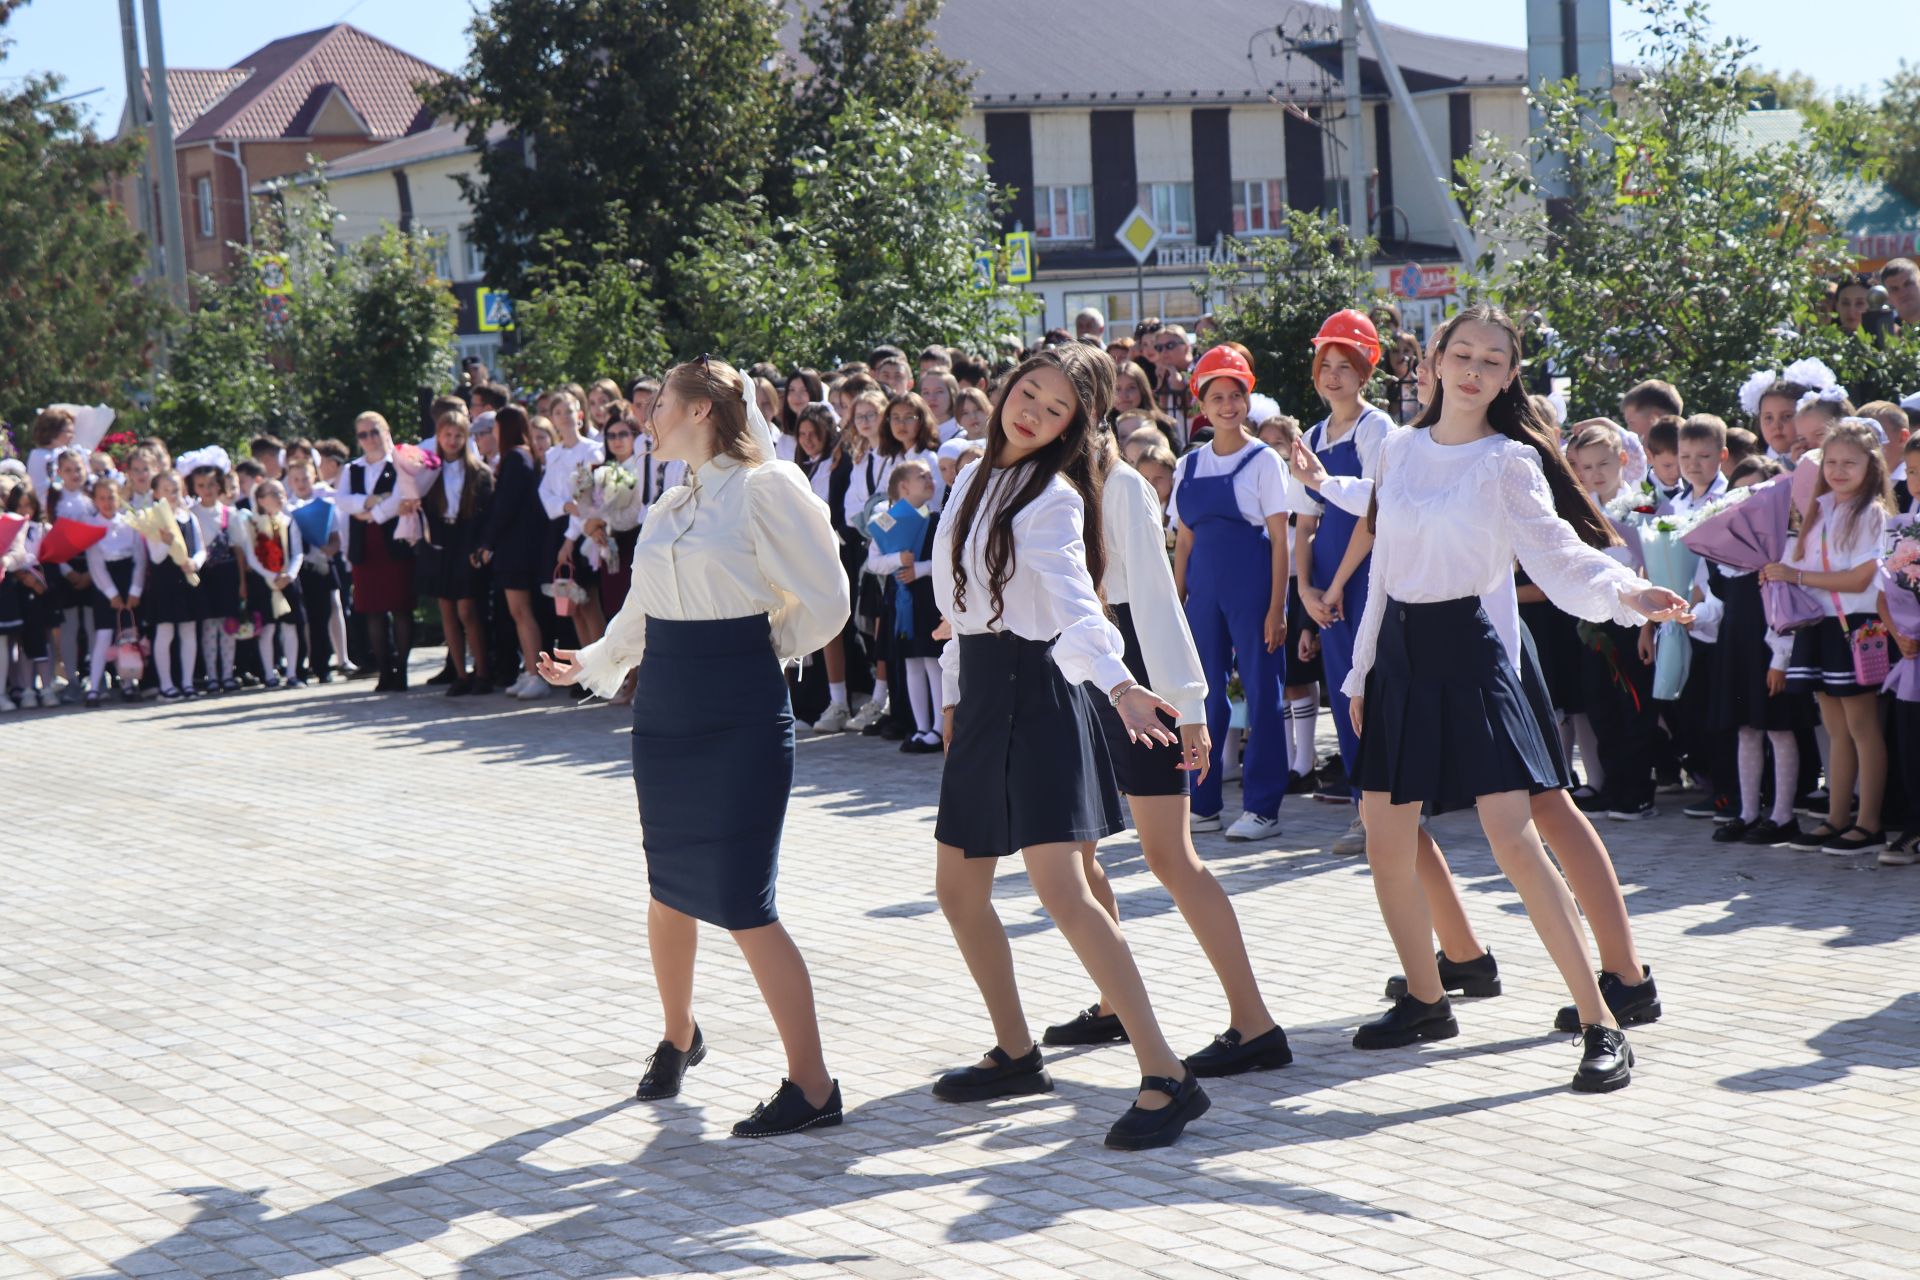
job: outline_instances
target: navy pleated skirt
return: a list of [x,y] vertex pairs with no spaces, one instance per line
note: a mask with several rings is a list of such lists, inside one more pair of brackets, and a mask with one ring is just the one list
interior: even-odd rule
[[1430,603],[1385,602],[1374,664],[1368,675],[1355,781],[1362,791],[1388,792],[1393,803],[1421,803],[1433,815],[1473,807],[1479,796],[1514,791],[1536,792],[1564,786],[1565,764],[1547,744],[1547,731],[1477,596]]
[[941,844],[960,848],[967,857],[1000,857],[1041,844],[1094,841],[1122,830],[1124,825],[1106,738],[1086,685],[1070,684],[1051,657],[1052,642],[1027,639],[1005,631],[960,635],[961,697],[955,708],[953,740],[944,765],[935,835]]
[[651,896],[665,906],[731,931],[759,927],[776,922],[775,889],[779,847],[793,778],[795,735],[786,682],[773,649],[766,615],[699,621],[647,620],[645,649],[633,701],[633,768]]
[[[1184,754],[1179,747],[1132,741],[1117,710],[1107,698],[1091,691],[1088,698],[1095,708],[1105,736],[1119,793],[1129,796],[1183,796],[1188,793],[1190,773],[1179,768]],[[1151,685],[1129,603],[1113,606],[1114,623],[1123,636],[1125,663],[1134,679],[1150,689]],[[1160,721],[1177,736],[1177,721],[1161,711]]]

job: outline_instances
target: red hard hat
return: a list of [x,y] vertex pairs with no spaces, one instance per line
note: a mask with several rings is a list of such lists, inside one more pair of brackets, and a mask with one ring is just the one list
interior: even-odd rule
[[1200,357],[1190,376],[1190,383],[1196,394],[1202,394],[1205,383],[1216,377],[1228,377],[1240,383],[1245,391],[1251,394],[1255,385],[1254,375],[1245,358],[1231,347],[1223,344],[1210,349]]
[[1311,344],[1316,351],[1328,344],[1337,344],[1353,348],[1365,359],[1369,366],[1377,366],[1381,356],[1381,344],[1376,327],[1366,314],[1353,309],[1344,309],[1333,314],[1326,319]]

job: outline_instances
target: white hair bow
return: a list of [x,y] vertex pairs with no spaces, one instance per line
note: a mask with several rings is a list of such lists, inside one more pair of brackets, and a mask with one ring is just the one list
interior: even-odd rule
[[1739,389],[1738,398],[1744,412],[1750,417],[1757,417],[1760,404],[1767,391],[1780,379],[1780,375],[1773,369],[1762,369],[1754,372]]
[[1847,388],[1836,383],[1815,390],[1811,390],[1802,395],[1796,405],[1796,412],[1804,411],[1815,403],[1824,402],[1838,404],[1848,400]]
[[741,373],[741,398],[745,410],[748,429],[767,462],[779,459],[771,427],[757,405],[752,379]]

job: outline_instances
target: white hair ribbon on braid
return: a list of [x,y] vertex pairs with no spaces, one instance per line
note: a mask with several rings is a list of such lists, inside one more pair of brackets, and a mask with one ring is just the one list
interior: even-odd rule
[[1869,431],[1873,434],[1880,445],[1885,446],[1888,442],[1886,433],[1879,421],[1871,417],[1859,416],[1841,417],[1838,425],[1858,427]]
[[1773,369],[1757,370],[1743,383],[1738,392],[1738,400],[1744,412],[1750,418],[1758,416],[1760,404],[1769,389],[1781,380],[1781,375]]
[[175,461],[175,471],[182,476],[191,475],[193,471],[202,467],[211,467],[223,473],[231,471],[232,465],[227,452],[219,445],[211,445],[180,455]]
[[1840,404],[1848,400],[1848,392],[1844,386],[1835,383],[1816,390],[1811,390],[1802,395],[1796,405],[1796,412],[1801,412],[1815,404],[1823,402],[1835,404]]
[[777,461],[779,456],[771,428],[758,406],[752,379],[741,371],[741,398],[745,411],[748,430],[761,451],[764,461]]

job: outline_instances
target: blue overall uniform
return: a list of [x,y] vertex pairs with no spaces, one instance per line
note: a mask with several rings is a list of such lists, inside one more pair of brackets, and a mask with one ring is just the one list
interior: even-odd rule
[[1227,693],[1228,679],[1237,662],[1247,705],[1247,736],[1242,768],[1244,810],[1265,818],[1276,818],[1289,781],[1288,729],[1283,712],[1284,650],[1267,652],[1263,627],[1272,598],[1272,547],[1265,529],[1249,523],[1236,502],[1235,478],[1266,450],[1250,447],[1233,471],[1207,479],[1196,476],[1198,451],[1189,455],[1181,471],[1176,498],[1178,521],[1191,532],[1193,544],[1187,563],[1185,612],[1207,680],[1206,717],[1212,748],[1208,776],[1192,785],[1193,812],[1209,817],[1222,811],[1222,753],[1231,714]]
[[[1320,629],[1320,643],[1326,681],[1331,692],[1332,710],[1342,760],[1348,779],[1355,779],[1358,738],[1352,724],[1348,698],[1340,689],[1352,667],[1355,634],[1366,605],[1371,557],[1358,567],[1345,586],[1341,619]],[[1323,592],[1337,573],[1360,518],[1330,502],[1324,502],[1314,540],[1309,582]],[[1314,449],[1329,476],[1363,476],[1362,461],[1356,441],[1362,424],[1381,410],[1368,408],[1341,440]],[[1312,429],[1312,439],[1324,440],[1329,420],[1324,420]],[[1352,791],[1354,801],[1360,799],[1357,784]]]

